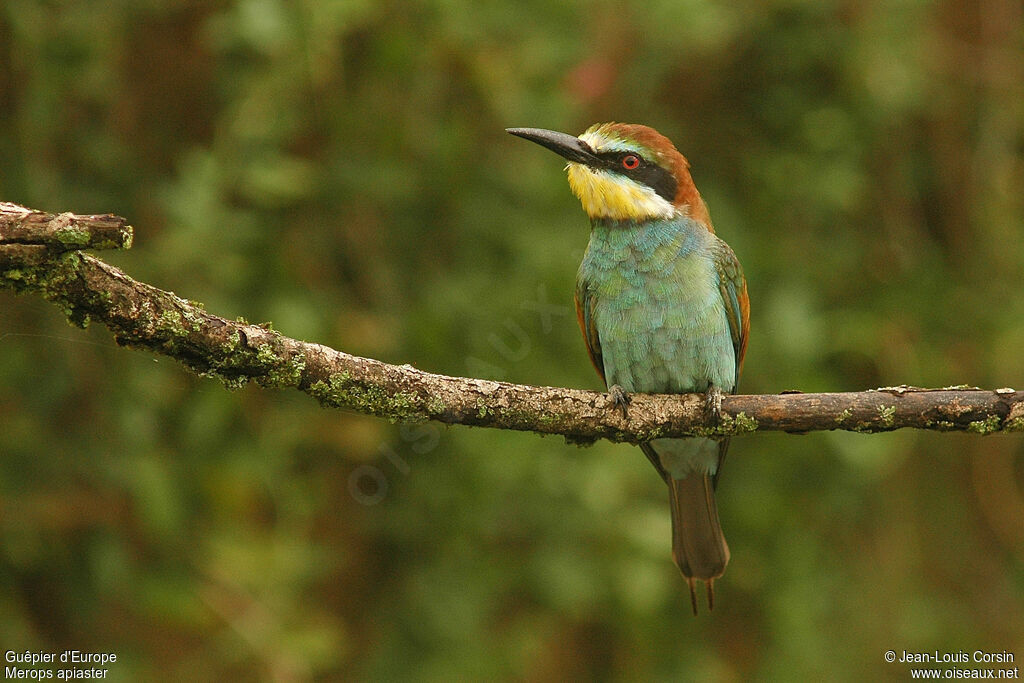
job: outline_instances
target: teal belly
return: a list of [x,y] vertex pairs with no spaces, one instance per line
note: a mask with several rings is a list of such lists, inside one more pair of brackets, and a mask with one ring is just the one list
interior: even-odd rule
[[[689,225],[668,226],[682,230],[639,228],[634,233],[595,230],[579,275],[593,298],[593,322],[596,329],[607,385],[618,385],[627,392],[664,393],[706,392],[714,386],[729,394],[735,389],[736,375],[735,352],[715,265],[708,256],[707,241],[715,238],[704,230],[688,230]],[[719,443],[702,437],[683,439],[659,439],[651,442],[665,469],[678,479],[694,472],[715,474],[719,463]]]
[[[617,384],[628,392],[669,393],[706,392],[712,385],[731,393],[735,380],[734,352],[720,296],[717,301],[691,302],[688,307],[665,310],[653,303],[637,306],[613,315],[602,316],[600,303],[595,312],[608,385]],[[682,478],[694,473],[715,475],[719,464],[719,443],[705,438],[658,439],[651,442],[663,468],[676,478]]]
[[[728,331],[707,333],[697,325],[659,326],[643,325],[658,315],[642,311],[631,311],[617,316],[618,320],[603,330],[599,321],[598,332],[602,351],[606,380],[609,385],[617,384],[628,392],[667,393],[706,392],[712,385],[731,393],[735,380],[735,361],[731,338]],[[725,325],[725,313],[723,309],[720,314]]]
[[595,283],[598,296],[595,304],[594,316],[608,385],[617,384],[629,392],[669,393],[706,392],[712,385],[731,393],[735,383],[735,354],[723,302],[710,265],[706,268],[683,268],[707,279],[703,283],[677,279],[632,287],[617,283],[616,292],[601,292],[601,283]]

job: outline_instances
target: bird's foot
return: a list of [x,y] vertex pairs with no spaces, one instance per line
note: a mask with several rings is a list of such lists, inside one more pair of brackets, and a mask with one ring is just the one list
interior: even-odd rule
[[722,389],[716,386],[711,386],[705,394],[705,403],[704,408],[706,417],[713,426],[717,426],[721,424],[722,416],[722,400],[725,393]]
[[624,418],[628,413],[628,407],[632,400],[626,391],[618,384],[614,384],[608,388],[608,395],[614,407],[621,409]]

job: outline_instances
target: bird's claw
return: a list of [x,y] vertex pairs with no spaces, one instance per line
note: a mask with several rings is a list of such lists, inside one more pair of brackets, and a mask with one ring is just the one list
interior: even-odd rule
[[722,416],[722,401],[724,393],[719,387],[713,386],[708,389],[705,398],[705,404],[704,408],[707,419],[717,427],[721,422]]
[[618,408],[622,411],[623,417],[626,417],[628,413],[628,407],[632,400],[627,393],[621,386],[615,384],[608,388],[608,394],[613,406]]

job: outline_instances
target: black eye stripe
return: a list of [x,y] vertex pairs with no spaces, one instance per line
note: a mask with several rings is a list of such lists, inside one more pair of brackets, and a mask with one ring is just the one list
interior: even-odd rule
[[[677,189],[677,183],[674,177],[669,171],[654,163],[636,152],[604,152],[597,155],[601,160],[604,168],[609,171],[623,175],[652,188],[660,196],[672,203]],[[628,169],[623,166],[622,160],[628,156],[634,156],[638,158],[640,163],[636,168]]]

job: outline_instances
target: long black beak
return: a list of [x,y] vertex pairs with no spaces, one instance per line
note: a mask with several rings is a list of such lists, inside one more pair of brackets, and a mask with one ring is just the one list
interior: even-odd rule
[[507,128],[506,132],[541,145],[555,152],[569,161],[591,165],[598,165],[600,161],[590,146],[585,142],[576,137],[563,133],[544,129],[530,128]]

